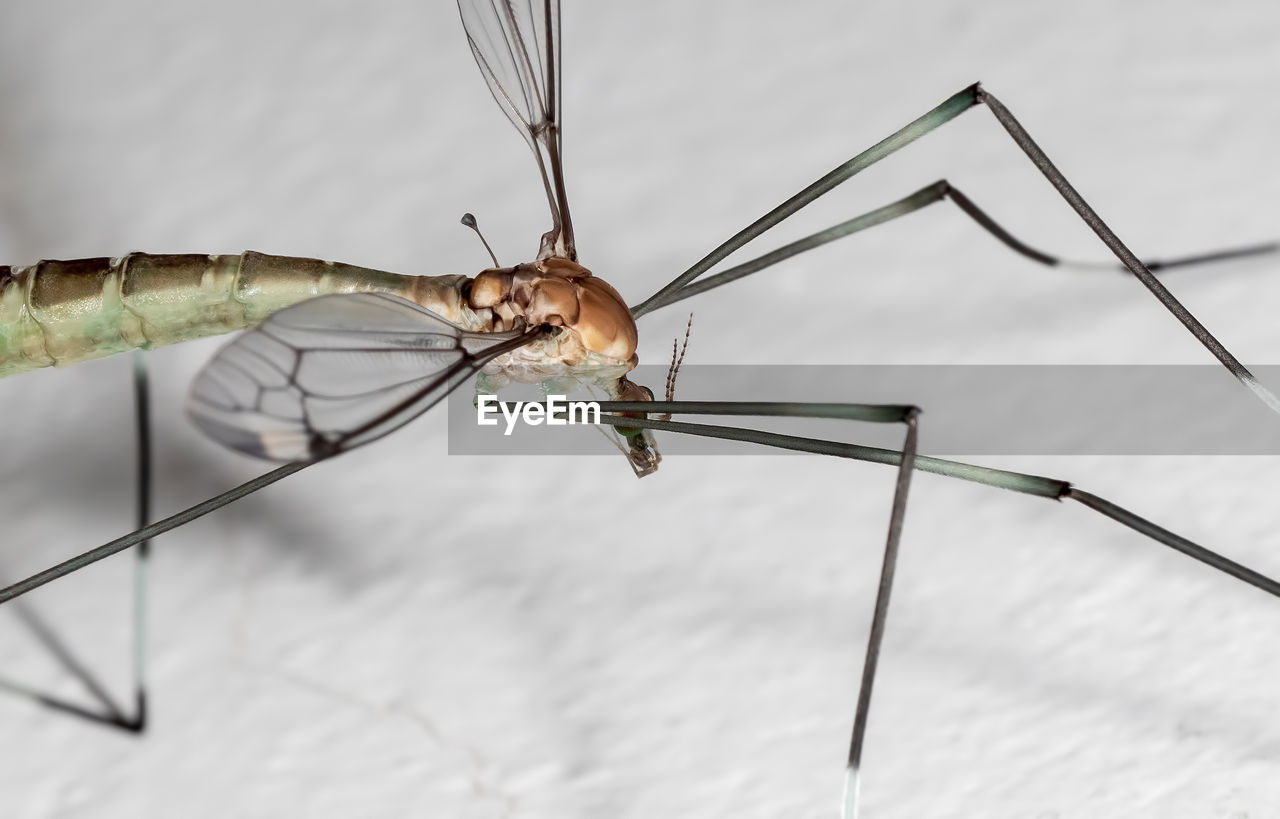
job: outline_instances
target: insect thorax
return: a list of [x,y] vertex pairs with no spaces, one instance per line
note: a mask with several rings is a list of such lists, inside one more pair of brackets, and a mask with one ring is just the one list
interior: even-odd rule
[[[627,401],[652,400],[652,393],[624,378],[636,365],[637,330],[629,308],[614,288],[574,261],[556,256],[512,267],[484,270],[463,287],[462,295],[470,309],[489,331],[511,330],[520,325],[551,325],[557,331],[488,363],[477,382],[477,393],[492,393],[510,381],[542,384],[546,394],[570,394],[577,385],[602,391],[611,399]],[[660,461],[651,434],[638,428],[620,430],[620,446],[638,477],[652,473]]]
[[487,331],[506,331],[521,325],[549,325],[560,329],[537,342],[494,360],[485,370],[493,384],[506,380],[526,383],[572,381],[604,387],[611,396],[617,396],[616,383],[636,365],[637,331],[629,310],[617,291],[576,262],[554,256],[540,261],[483,271],[463,287],[463,298]]

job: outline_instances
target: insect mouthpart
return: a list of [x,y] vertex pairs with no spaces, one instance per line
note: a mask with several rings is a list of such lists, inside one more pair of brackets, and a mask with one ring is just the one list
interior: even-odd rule
[[648,430],[639,430],[637,435],[627,437],[630,447],[627,453],[628,461],[637,477],[643,477],[656,471],[661,461],[661,456],[656,449],[651,435]]
[[[625,451],[628,461],[637,477],[643,477],[656,471],[661,461],[661,457],[651,432],[647,428],[619,426],[614,429],[628,443]],[[637,385],[624,377],[619,379],[617,385],[618,401],[654,401],[654,393],[647,387]],[[648,418],[648,413],[624,412],[619,414],[627,417]]]

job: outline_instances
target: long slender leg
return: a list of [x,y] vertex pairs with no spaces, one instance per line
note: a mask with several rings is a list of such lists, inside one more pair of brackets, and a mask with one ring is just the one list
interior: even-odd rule
[[913,407],[904,420],[907,427],[897,478],[880,577],[858,695],[847,766],[843,808],[843,819],[856,819],[858,812],[858,800],[862,754],[873,686],[883,639],[906,508],[908,492],[917,448],[918,412]]
[[839,166],[730,238],[633,310],[636,315],[643,314],[741,247],[805,206],[863,170],[951,120],[974,105],[985,104],[1019,147],[1067,202],[1132,274],[1140,280],[1156,297],[1232,374],[1274,412],[1280,414],[1280,399],[1258,381],[1154,276],[1151,272],[1124,244],[1070,184],[1003,104],[975,83],[956,94],[880,142]]
[[0,678],[0,690],[26,698],[45,707],[82,718],[92,722],[117,728],[125,727],[127,717],[92,671],[80,661],[73,651],[45,621],[31,608],[18,603],[14,612],[40,643],[71,677],[80,683],[96,707],[87,706],[45,693],[29,686],[6,679]]
[[977,91],[979,101],[984,102],[1015,142],[1072,208],[1120,260],[1193,335],[1234,375],[1275,412],[1280,413],[1280,399],[1259,383],[1256,379],[1169,291],[1119,238],[1074,188],[1002,103],[980,87]]
[[[151,542],[149,538],[137,544],[134,583],[133,630],[133,659],[132,663],[135,707],[133,718],[122,727],[141,734],[147,723],[146,660],[146,619],[148,588],[148,575]],[[136,526],[140,529],[146,526],[150,519],[152,476],[152,445],[148,370],[141,351],[135,351],[133,365],[137,428]]]
[[[886,624],[911,479],[917,455],[919,409],[911,406],[846,405],[833,414],[856,420],[882,422],[901,421],[907,429],[900,456],[881,572],[858,693],[847,764],[842,813],[844,819],[857,819],[861,761],[875,677]],[[758,405],[761,414],[779,416],[811,415],[798,405]],[[693,402],[668,402],[662,403],[672,406],[682,406],[684,412],[714,411],[715,407],[705,405],[700,407]],[[745,413],[752,409],[748,404],[728,408]]]
[[[954,186],[949,186],[948,196],[960,209],[1001,242],[1020,255],[1051,267],[1059,266],[1076,268],[1108,270],[1129,273],[1128,268],[1119,262],[1101,263],[1066,259],[1046,253],[1026,244],[1010,233]],[[1149,271],[1164,270],[1201,265],[1280,252],[1280,242],[1273,241],[1202,252],[1186,256],[1163,259],[1142,260]]]
[[[145,540],[136,545],[132,616],[132,669],[135,705],[133,715],[128,715],[115,701],[103,685],[58,636],[35,612],[23,607],[18,608],[18,615],[37,638],[72,676],[79,680],[98,707],[93,708],[64,700],[6,680],[0,680],[0,688],[25,696],[51,708],[102,724],[140,734],[145,729],[147,718],[145,678],[145,639],[147,580],[150,540]],[[136,504],[137,527],[145,527],[150,515],[151,475],[151,433],[148,373],[141,352],[134,352],[133,368],[137,445]]]
[[[966,215],[1008,248],[1028,259],[1050,267],[1060,266],[1130,272],[1122,264],[1073,261],[1037,249],[1014,236],[947,180],[940,180],[896,201],[790,243],[761,256],[685,285],[661,297],[656,296],[633,309],[633,315],[640,315],[724,285],[774,266],[788,258],[915,212],[939,201],[950,200]],[[1263,243],[1254,245],[1223,249],[1189,256],[1145,262],[1149,270],[1168,269],[1278,252],[1280,243]]]
[[216,496],[65,561],[0,590],[0,605],[59,578],[183,525],[295,473],[318,462],[313,460],[288,463],[239,485]]

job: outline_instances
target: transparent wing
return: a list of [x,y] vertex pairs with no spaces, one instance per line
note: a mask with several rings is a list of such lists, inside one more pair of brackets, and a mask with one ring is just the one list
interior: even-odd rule
[[491,359],[532,340],[540,331],[484,334],[465,331],[424,308],[396,296],[366,293],[322,296],[280,311],[223,347],[198,375],[188,401],[188,415],[205,434],[230,448],[260,458],[281,461],[301,461],[327,457],[371,441],[393,431],[427,410]]
[[529,0],[518,2],[511,0],[459,0],[458,5],[470,47],[483,76],[499,106],[532,147],[547,123],[558,121],[557,110],[558,88],[553,87],[560,66],[549,62],[547,16],[551,16],[551,49],[558,61],[559,13],[558,2],[550,2],[535,10]]
[[471,50],[494,99],[534,152],[552,212],[553,228],[545,238],[541,256],[554,255],[576,258],[564,186],[560,148],[560,9],[558,0],[535,3],[530,0],[458,0],[459,10]]

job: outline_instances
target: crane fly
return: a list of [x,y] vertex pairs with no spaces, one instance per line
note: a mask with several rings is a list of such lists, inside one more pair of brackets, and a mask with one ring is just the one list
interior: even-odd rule
[[[567,252],[567,248],[561,247],[557,248],[557,238],[553,237],[549,242],[544,243],[553,248],[553,255],[557,252]],[[545,250],[545,247],[542,249]]]

